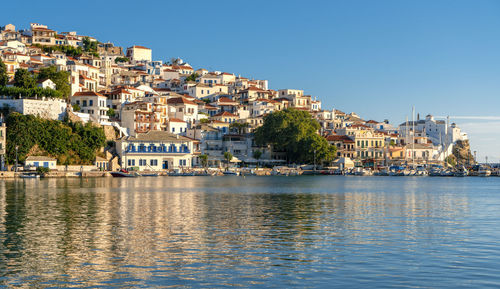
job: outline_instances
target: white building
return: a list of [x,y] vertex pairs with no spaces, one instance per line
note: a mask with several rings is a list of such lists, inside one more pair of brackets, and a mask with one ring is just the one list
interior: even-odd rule
[[149,62],[152,61],[152,50],[148,48],[147,47],[134,45],[134,46],[127,48],[127,50],[126,54],[129,59],[133,61],[145,61]]
[[121,159],[123,167],[134,168],[140,171],[147,170],[162,170],[184,168],[190,168],[199,164],[198,153],[198,144],[195,140],[165,131],[150,131],[146,133],[140,133],[135,136],[130,136],[119,139],[116,143],[117,152]]
[[12,107],[15,111],[25,115],[33,115],[41,117],[41,118],[57,120],[63,120],[64,116],[65,116],[67,104],[66,104],[65,100],[60,99],[44,98],[39,99],[31,98],[14,99],[6,98],[0,98],[0,107],[7,106]]
[[399,127],[400,135],[404,137],[404,136],[411,137],[412,135],[413,127],[415,130],[415,135],[421,134],[427,137],[431,140],[434,145],[447,145],[455,143],[458,140],[465,140],[469,138],[466,133],[461,132],[461,129],[454,123],[450,125],[448,120],[437,120],[431,115],[427,115],[425,120],[410,121],[400,124]]
[[73,105],[77,104],[80,108],[80,112],[84,113],[88,113],[93,121],[99,123],[106,122],[110,119],[106,112],[110,109],[107,106],[107,99],[105,96],[93,91],[76,92],[71,98],[71,104]]
[[55,169],[57,164],[57,160],[56,159],[45,156],[30,156],[26,158],[25,163],[25,167],[31,168],[44,167],[51,169]]

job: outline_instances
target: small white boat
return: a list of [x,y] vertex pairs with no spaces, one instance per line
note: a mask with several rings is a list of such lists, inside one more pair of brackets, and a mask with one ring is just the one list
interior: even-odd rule
[[156,172],[149,172],[147,173],[141,173],[140,175],[143,177],[157,177],[160,175]]
[[223,174],[226,175],[233,175],[238,176],[239,174],[238,172],[227,170],[228,171],[224,171]]
[[483,177],[487,177],[491,176],[491,170],[486,169],[482,169],[478,171],[478,175]]
[[33,179],[40,178],[40,175],[36,173],[24,173],[19,176],[20,178],[29,179]]

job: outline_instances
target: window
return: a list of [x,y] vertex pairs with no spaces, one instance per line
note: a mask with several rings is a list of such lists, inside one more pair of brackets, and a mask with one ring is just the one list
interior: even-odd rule
[[158,165],[158,161],[155,159],[151,159],[150,162],[150,166],[157,166]]
[[83,100],[83,102],[82,106],[85,107],[87,106],[87,101],[85,100]]

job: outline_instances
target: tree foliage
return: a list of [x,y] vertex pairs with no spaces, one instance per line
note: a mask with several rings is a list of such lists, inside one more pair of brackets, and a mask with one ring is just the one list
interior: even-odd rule
[[7,69],[5,63],[0,58],[0,87],[2,86],[6,86],[8,82],[8,80]]
[[245,123],[234,122],[230,124],[229,128],[235,130],[238,134],[242,134],[243,130],[249,127],[249,124],[245,122]]
[[228,168],[229,166],[229,164],[232,159],[233,159],[233,155],[229,152],[228,151],[224,152],[224,159],[226,160],[227,166]]
[[7,118],[7,160],[11,163],[15,162],[16,144],[18,147],[18,155],[19,161],[23,162],[32,148],[36,145],[49,155],[57,158],[59,163],[74,164],[91,164],[95,159],[96,151],[105,145],[105,135],[103,129],[88,123],[84,125],[81,123],[64,123],[60,121],[43,119],[32,115],[23,115],[16,112],[11,112]]
[[7,87],[6,87],[0,86],[0,95],[6,96],[17,97],[19,96],[24,97],[31,98],[36,96],[39,97],[58,98],[62,98],[62,94],[59,91],[47,88],[36,87],[34,88]]
[[45,68],[41,68],[39,73],[37,77],[39,81],[40,80],[49,79],[53,81],[56,85],[56,90],[60,92],[63,97],[69,97],[71,92],[71,88],[69,82],[70,73],[66,71],[57,71],[57,66],[50,66]]
[[274,150],[286,152],[288,161],[292,163],[313,163],[315,154],[318,162],[322,161],[327,162],[332,161],[335,157],[336,147],[329,144],[326,139],[317,134],[320,127],[318,122],[312,118],[308,112],[291,109],[275,112],[265,116],[263,125],[255,130],[255,140],[258,145],[271,145]]
[[128,57],[116,57],[115,59],[115,63],[128,62],[130,61]]
[[187,82],[188,81],[196,81],[196,79],[200,76],[196,73],[194,73],[192,74],[187,77],[186,77],[185,81]]
[[114,109],[113,108],[109,108],[109,110],[107,112],[107,116],[110,116],[108,117],[112,118],[116,116],[116,113]]
[[256,158],[254,159],[259,160],[262,155],[262,151],[258,150],[255,150],[253,153],[253,158]]
[[208,156],[207,154],[203,154],[199,156],[199,158],[203,167],[206,168],[208,164]]
[[35,46],[42,48],[42,51],[46,53],[52,53],[55,51],[59,51],[70,57],[79,57],[83,54],[84,50],[80,47],[75,47],[68,45],[47,46],[44,46],[37,44],[32,45]]
[[97,41],[93,41],[88,37],[84,37],[82,43],[83,41],[83,50],[88,53],[94,56],[99,57],[99,54],[97,53],[98,43]]
[[14,86],[27,89],[31,89],[36,87],[36,80],[35,78],[28,70],[24,69],[17,69],[15,73],[14,80]]

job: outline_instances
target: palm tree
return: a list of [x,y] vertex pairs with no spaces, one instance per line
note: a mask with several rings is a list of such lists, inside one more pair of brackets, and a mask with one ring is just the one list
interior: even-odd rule
[[199,156],[199,158],[203,167],[206,169],[208,162],[208,155],[204,154],[203,154]]
[[253,156],[257,161],[257,168],[259,164],[258,161],[262,155],[262,152],[260,150],[256,150],[253,152]]
[[226,159],[227,165],[227,170],[229,167],[229,162],[232,160],[233,156],[230,152],[226,151],[228,152],[224,152],[224,158]]

